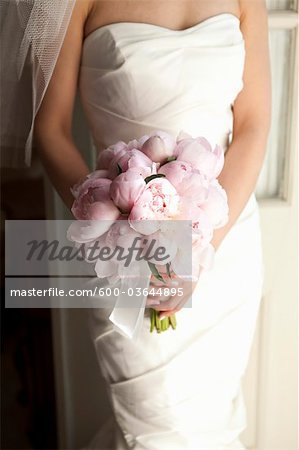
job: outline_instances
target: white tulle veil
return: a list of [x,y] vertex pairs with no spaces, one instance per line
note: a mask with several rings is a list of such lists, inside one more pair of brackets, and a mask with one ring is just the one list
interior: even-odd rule
[[1,166],[16,168],[30,166],[33,141],[33,130],[34,120],[52,75],[65,35],[73,9],[76,0],[0,0],[1,52],[1,115],[0,119],[1,139]]

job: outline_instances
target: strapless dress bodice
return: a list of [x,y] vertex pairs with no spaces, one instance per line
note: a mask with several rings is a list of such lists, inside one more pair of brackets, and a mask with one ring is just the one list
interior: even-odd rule
[[204,136],[213,143],[220,143],[226,150],[232,133],[233,119],[232,106],[238,94],[243,88],[243,73],[245,57],[245,47],[239,19],[234,14],[224,13],[209,18],[187,29],[178,31],[147,23],[121,22],[105,25],[95,30],[84,39],[79,78],[79,90],[83,107],[95,145],[98,151],[119,140],[128,141],[158,129],[177,135],[181,129],[193,136]]

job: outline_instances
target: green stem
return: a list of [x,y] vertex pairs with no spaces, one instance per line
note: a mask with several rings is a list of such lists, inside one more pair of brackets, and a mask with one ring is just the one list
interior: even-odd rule
[[173,315],[163,318],[162,321],[159,317],[159,311],[154,310],[156,309],[151,308],[150,311],[150,332],[154,332],[153,331],[155,328],[158,333],[160,333],[167,330],[171,325],[172,329],[176,329],[177,322],[176,321],[176,317],[177,316]]

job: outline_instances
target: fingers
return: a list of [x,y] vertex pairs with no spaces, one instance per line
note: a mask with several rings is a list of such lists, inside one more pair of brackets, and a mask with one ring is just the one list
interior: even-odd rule
[[161,282],[152,276],[150,283],[150,293],[147,298],[146,306],[155,309],[156,311],[160,311],[160,316],[164,315],[164,317],[172,315],[183,307],[191,297],[197,283],[191,280],[187,280],[177,277],[171,278],[164,274],[164,279],[167,279],[166,283]]
[[158,300],[147,298],[145,307],[150,308],[154,308],[158,306],[159,304],[160,306],[160,301]]
[[145,303],[149,306],[154,305],[158,306],[160,302],[164,302],[174,297],[177,292],[177,288],[179,284],[178,280],[167,277],[167,281],[164,283],[152,276],[149,287],[149,293],[147,297],[147,303]]
[[[183,300],[178,303],[175,307],[167,310],[158,310],[160,311],[159,318],[161,319],[165,317],[169,317],[169,316],[173,315],[182,309],[190,297],[189,296],[185,296]],[[157,310],[157,307],[155,307],[153,308]]]
[[147,304],[155,305],[159,305],[160,303],[168,300],[170,296],[170,290],[168,287],[156,285],[157,286],[150,286],[149,289],[149,293],[147,297]]
[[179,295],[177,294],[165,301],[161,301],[159,305],[154,305],[153,308],[158,311],[160,311],[160,316],[166,317],[174,314],[184,307],[184,306],[192,296],[194,290],[196,286],[196,283],[189,281],[185,281],[181,284],[183,284],[183,295]]

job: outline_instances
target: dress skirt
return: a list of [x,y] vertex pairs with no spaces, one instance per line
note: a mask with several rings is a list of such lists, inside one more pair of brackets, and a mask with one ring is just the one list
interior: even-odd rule
[[149,332],[150,325],[149,308],[145,314],[142,329],[137,339],[131,340],[119,334],[108,319],[111,308],[89,310],[90,330],[100,368],[105,380],[114,415],[98,433],[86,448],[124,450],[245,450],[239,438],[240,434],[247,426],[247,417],[241,382],[247,367],[262,296],[263,268],[259,214],[258,206],[254,195],[252,195],[238,220],[228,233],[217,251],[213,269],[203,273],[200,277],[192,297],[192,307],[185,307],[177,313],[177,330],[169,329],[161,334]]

